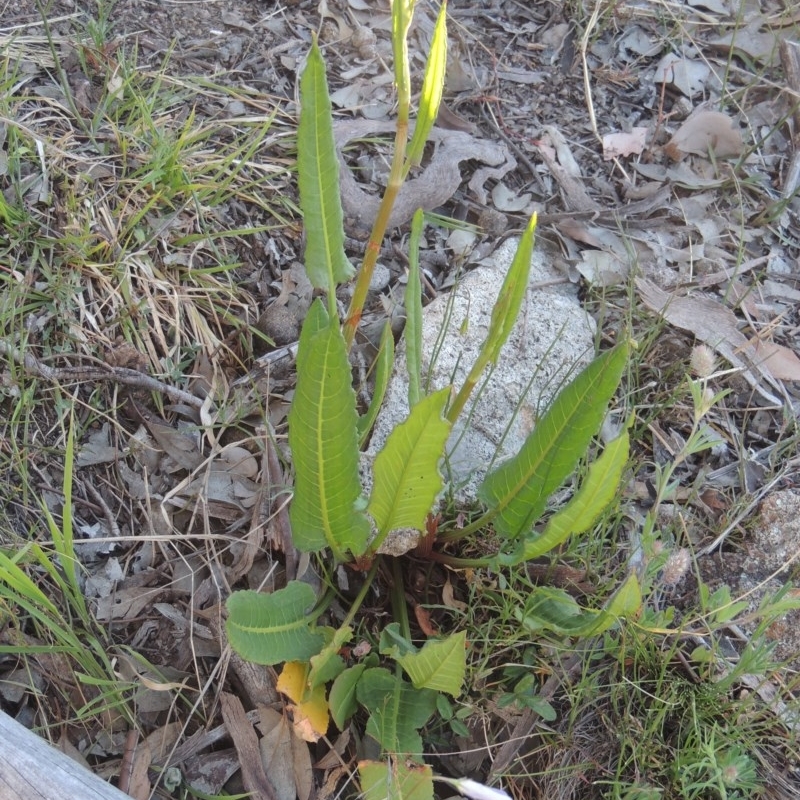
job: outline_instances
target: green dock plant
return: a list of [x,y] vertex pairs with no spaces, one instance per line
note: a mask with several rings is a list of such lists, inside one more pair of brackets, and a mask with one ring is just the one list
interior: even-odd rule
[[[369,713],[365,732],[379,743],[387,760],[360,764],[361,788],[367,798],[402,797],[420,800],[433,798],[433,774],[423,763],[420,730],[436,712],[461,694],[466,666],[466,634],[462,631],[417,647],[412,645],[397,558],[395,566],[395,620],[382,631],[378,652],[396,665],[388,670],[376,654],[348,667],[339,653],[353,635],[352,623],[380,564],[379,548],[393,531],[412,528],[422,532],[442,490],[441,464],[450,431],[486,368],[496,363],[516,320],[527,289],[536,220],[531,218],[498,296],[484,345],[463,386],[448,386],[426,394],[421,373],[421,303],[417,249],[425,221],[422,209],[413,218],[409,257],[411,266],[407,289],[406,363],[409,374],[409,415],[391,434],[373,463],[371,492],[365,497],[359,474],[360,450],[375,420],[394,361],[394,342],[387,324],[376,363],[376,388],[370,407],[359,417],[349,355],[392,206],[408,173],[418,166],[441,99],[446,59],[446,7],[442,5],[433,35],[413,132],[409,141],[411,95],[407,38],[415,0],[392,0],[394,69],[398,106],[396,136],[389,181],[358,273],[345,255],[338,163],[324,61],[314,39],[300,83],[301,109],[298,136],[298,177],[307,238],[305,264],[310,281],[327,299],[314,302],[302,328],[297,357],[297,385],[289,419],[289,442],[294,468],[294,494],[290,514],[294,544],[305,553],[331,552],[336,562],[355,561],[368,572],[364,586],[338,630],[314,624],[328,603],[307,584],[296,580],[270,594],[238,590],[228,600],[227,632],[232,647],[247,660],[272,665],[286,662],[278,684],[322,735],[332,719],[341,730],[361,706]],[[627,428],[604,448],[568,504],[539,531],[533,530],[553,492],[561,487],[590,448],[627,364],[628,344],[623,343],[602,354],[561,391],[518,453],[486,476],[478,494],[486,512],[463,535],[492,527],[503,543],[498,553],[474,561],[451,559],[455,563],[504,569],[548,552],[572,535],[587,531],[614,497],[628,458]],[[565,594],[545,589],[526,606],[524,624],[575,636],[596,635],[641,606],[636,578],[631,577],[601,609],[583,610]],[[350,308],[341,318],[335,292],[356,275]]]

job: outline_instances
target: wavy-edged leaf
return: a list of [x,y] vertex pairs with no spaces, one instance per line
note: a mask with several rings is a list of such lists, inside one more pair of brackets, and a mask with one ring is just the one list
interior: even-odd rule
[[307,584],[293,580],[285,587],[270,594],[264,594],[253,591],[238,591],[231,594],[226,603],[229,616],[226,622],[226,631],[231,646],[243,659],[259,664],[272,665],[285,661],[305,661],[320,651],[324,643],[324,635],[312,628],[312,622],[306,615],[306,611],[312,607],[316,599],[312,588]]
[[357,555],[364,552],[371,529],[367,517],[355,508],[361,489],[358,468],[359,454],[355,400],[346,346],[337,321],[333,319],[325,327],[307,337],[301,336],[302,355],[298,352],[299,369],[294,399],[289,415],[289,441],[295,468],[294,496],[290,509],[294,544],[302,551],[317,551],[328,546],[339,560],[348,549]]
[[369,710],[370,715],[366,728],[366,733],[377,740],[385,752],[406,754],[415,759],[420,759],[422,755],[422,741],[418,731],[430,718],[436,707],[436,693],[427,689],[416,689],[384,668],[372,668],[365,671],[358,682],[356,690],[358,701]]
[[374,388],[371,400],[367,410],[358,420],[357,426],[359,445],[363,446],[374,424],[383,402],[394,363],[394,339],[390,324],[387,320],[382,332],[378,353],[375,360],[375,375]]
[[419,249],[424,220],[424,211],[418,208],[413,217],[408,249],[409,265],[408,278],[405,293],[406,322],[404,332],[406,347],[406,364],[409,382],[408,397],[409,409],[413,408],[419,401],[421,393],[422,331],[422,296],[420,276]]
[[627,360],[628,344],[621,344],[595,359],[568,385],[560,391],[545,415],[541,418],[517,455],[507,460],[485,478],[479,492],[480,497],[494,513],[493,522],[496,530],[505,537],[512,538],[526,534],[543,512],[547,499],[574,469],[603,420],[608,404],[618,385]]
[[315,38],[300,83],[301,108],[298,129],[298,184],[306,238],[305,267],[309,280],[315,288],[325,289],[332,298],[338,283],[348,280],[354,271],[344,252],[343,215],[340,196],[339,165],[333,133],[331,107],[327,84],[325,65]]
[[[449,388],[445,388],[421,400],[411,411],[409,418],[395,428],[375,460],[373,472],[373,486],[368,509],[382,535],[394,529],[409,528],[424,530],[425,520],[434,500],[442,488],[442,479],[438,467],[451,426],[441,415],[449,395]],[[385,536],[380,536],[371,545],[376,550]]]
[[404,168],[405,175],[411,166],[419,166],[428,136],[436,120],[443,93],[447,56],[446,0],[441,5],[435,27],[425,69],[414,134],[408,147],[407,162]]
[[515,324],[523,301],[528,288],[537,219],[537,215],[533,214],[522,236],[493,308],[488,333],[480,352],[456,398],[448,411],[448,418],[452,423],[458,418],[486,366],[495,363]]
[[417,689],[424,688],[444,692],[456,697],[461,693],[466,667],[466,632],[462,631],[441,640],[427,641],[420,651],[402,656],[397,659]]
[[620,618],[634,616],[640,611],[642,603],[641,591],[636,577],[631,574],[601,610],[582,609],[575,600],[565,591],[550,587],[536,587],[526,603],[524,610],[515,610],[515,616],[529,631],[551,630],[561,635],[577,637],[596,635],[607,630],[617,623]]
[[500,554],[496,560],[499,565],[510,566],[539,557],[562,543],[571,535],[586,532],[615,497],[629,454],[629,437],[626,429],[621,435],[607,444],[603,452],[590,466],[587,474],[580,487],[568,504],[551,518],[541,534],[530,536],[520,543],[513,554]]
[[360,761],[358,765],[362,793],[364,800],[433,800],[434,795],[432,769],[426,765],[408,765],[398,759],[390,762]]

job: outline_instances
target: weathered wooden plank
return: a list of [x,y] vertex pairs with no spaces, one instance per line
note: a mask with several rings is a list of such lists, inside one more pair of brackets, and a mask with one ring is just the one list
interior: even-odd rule
[[130,800],[129,796],[97,776],[4,713],[0,711],[0,797],[18,800]]

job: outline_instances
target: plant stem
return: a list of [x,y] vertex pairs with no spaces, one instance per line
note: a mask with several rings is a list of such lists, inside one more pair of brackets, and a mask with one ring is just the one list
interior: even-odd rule
[[482,558],[476,559],[462,558],[443,553],[437,551],[433,551],[426,557],[431,560],[457,569],[482,568],[493,566],[495,558]]
[[388,184],[381,201],[355,285],[353,295],[344,324],[344,337],[349,349],[352,345],[366,299],[368,290],[394,203],[405,178],[404,166],[408,135],[410,103],[410,72],[407,39],[414,3],[407,0],[394,0],[392,4],[392,38],[395,78],[398,100],[398,112],[394,151]]
[[352,604],[350,610],[342,623],[342,627],[349,626],[352,622],[360,608],[371,586],[381,562],[381,557],[377,556],[373,561],[362,586]]
[[386,231],[393,206],[403,182],[403,167],[407,142],[408,126],[408,107],[406,106],[405,113],[398,116],[394,152],[388,185],[382,198],[366,249],[363,261],[358,273],[353,295],[344,323],[344,336],[348,349],[352,344],[358,327],[383,238]]
[[407,606],[405,597],[403,577],[399,559],[393,557],[392,562],[392,568],[393,584],[391,597],[392,597],[393,616],[395,621],[399,622],[401,633],[407,640],[411,637]]
[[496,509],[491,509],[483,514],[475,521],[463,528],[458,528],[448,531],[437,533],[436,542],[451,542],[460,540],[484,528],[491,523],[496,514]]

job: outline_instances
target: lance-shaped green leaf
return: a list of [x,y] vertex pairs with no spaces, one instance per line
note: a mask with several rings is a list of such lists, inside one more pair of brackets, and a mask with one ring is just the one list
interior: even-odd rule
[[404,167],[404,175],[408,173],[411,166],[419,166],[427,139],[437,117],[442,97],[447,57],[446,0],[441,5],[434,31],[425,70],[415,128],[407,153],[407,161]]
[[598,357],[559,393],[546,413],[538,422],[517,455],[507,460],[485,478],[478,494],[493,513],[494,528],[503,536],[510,538],[526,535],[543,512],[547,499],[574,469],[602,422],[609,402],[617,387],[627,360],[627,344],[621,344]]
[[445,692],[456,698],[461,693],[466,667],[466,632],[462,631],[443,640],[429,640],[418,652],[408,653],[397,659],[411,680],[415,688],[422,688]]
[[434,795],[432,769],[426,765],[411,765],[404,763],[399,759],[395,759],[390,762],[360,761],[358,766],[363,800],[433,800]]
[[529,536],[519,543],[513,554],[500,554],[497,558],[497,565],[510,566],[539,557],[561,544],[571,535],[586,532],[616,495],[622,475],[628,460],[629,438],[626,429],[622,434],[607,445],[600,457],[590,465],[587,476],[569,503],[552,517],[541,534]]
[[293,580],[285,587],[270,594],[247,591],[234,592],[228,599],[226,605],[229,615],[226,621],[226,631],[231,646],[245,660],[260,664],[271,665],[286,661],[305,661],[320,651],[324,643],[324,635],[314,629],[306,613],[313,605],[316,599],[312,588],[307,584]]
[[413,408],[418,403],[421,395],[422,327],[422,299],[419,258],[419,248],[424,219],[424,211],[418,208],[413,217],[408,249],[409,263],[408,279],[405,291],[406,322],[404,332],[406,347],[406,364],[409,382],[408,397],[409,408]]
[[407,420],[396,427],[375,460],[373,471],[373,486],[368,509],[378,527],[379,535],[371,546],[374,551],[379,547],[388,532],[394,529],[409,528],[424,530],[425,520],[434,500],[442,488],[442,478],[438,468],[451,425],[441,417],[449,395],[449,388],[445,388],[421,400],[412,410]]
[[359,446],[363,446],[374,424],[384,399],[389,380],[394,363],[394,339],[390,324],[387,320],[384,326],[374,366],[375,372],[374,387],[371,400],[367,410],[358,420],[357,428],[358,432]]
[[295,468],[295,485],[290,514],[294,544],[302,551],[317,551],[328,546],[339,560],[348,549],[357,555],[364,552],[371,528],[367,517],[355,508],[361,492],[358,468],[359,455],[355,401],[346,346],[337,321],[333,319],[327,326],[308,336],[301,335],[297,383],[289,419],[289,440]]
[[315,38],[300,83],[301,108],[298,129],[298,184],[306,238],[305,267],[310,281],[314,287],[326,290],[332,299],[338,284],[352,277],[353,269],[345,254],[344,247],[343,215],[340,196],[339,165],[333,133],[331,107],[327,84],[325,66]]
[[422,757],[422,741],[418,731],[430,718],[436,707],[436,692],[426,689],[418,690],[384,668],[372,668],[365,671],[358,682],[356,690],[358,701],[371,712],[365,731],[380,743],[384,750],[390,753],[404,753],[417,760]]
[[480,352],[456,398],[448,411],[448,419],[454,423],[462,411],[470,395],[487,365],[495,363],[514,326],[528,287],[534,241],[534,233],[537,222],[537,217],[534,213],[521,239],[492,311],[489,330]]
[[311,342],[315,335],[330,326],[330,318],[321,300],[317,299],[311,305],[302,326],[296,359],[297,373],[302,374],[306,368],[306,359],[309,353],[314,352]]

